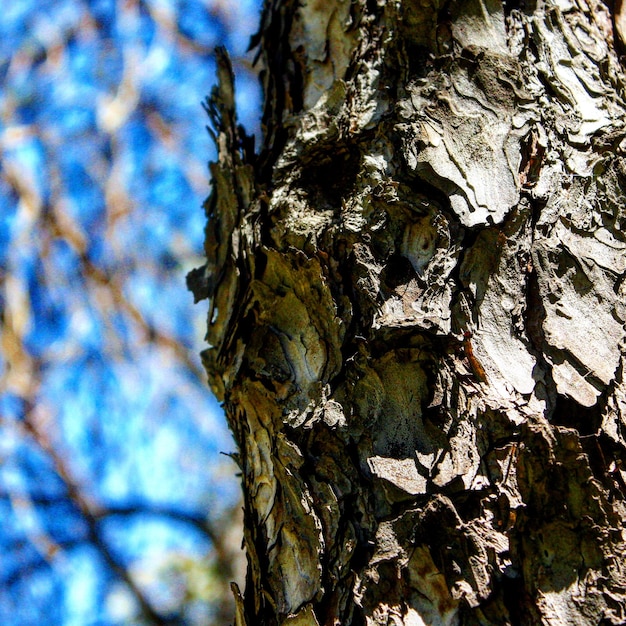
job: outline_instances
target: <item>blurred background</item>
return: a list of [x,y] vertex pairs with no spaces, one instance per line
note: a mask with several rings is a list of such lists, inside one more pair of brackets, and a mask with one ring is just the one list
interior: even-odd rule
[[230,581],[242,578],[239,488],[235,465],[227,454],[235,449],[220,409],[208,390],[198,355],[203,346],[207,302],[195,306],[185,287],[185,273],[202,263],[204,216],[202,203],[209,190],[208,162],[215,154],[201,105],[215,81],[214,46],[226,45],[234,62],[240,120],[249,132],[259,132],[260,90],[247,48],[259,22],[260,0],[4,0],[0,16],[0,625],[74,626],[144,624],[231,624]]

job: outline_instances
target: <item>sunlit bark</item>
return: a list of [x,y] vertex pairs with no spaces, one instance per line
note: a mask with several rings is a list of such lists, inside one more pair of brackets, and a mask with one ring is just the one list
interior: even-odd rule
[[616,52],[610,10],[596,1],[502,4],[494,0],[445,3],[339,1],[267,3],[258,40],[265,69],[265,142],[258,157],[236,125],[228,61],[220,54],[221,82],[208,107],[216,129],[220,158],[212,166],[213,192],[207,206],[207,266],[189,276],[197,297],[210,297],[206,366],[212,388],[223,401],[238,444],[245,500],[245,542],[249,564],[247,587],[239,601],[236,624],[429,624],[623,624],[626,620],[624,437],[626,389],[623,381],[626,249],[623,227],[626,135],[623,68]]

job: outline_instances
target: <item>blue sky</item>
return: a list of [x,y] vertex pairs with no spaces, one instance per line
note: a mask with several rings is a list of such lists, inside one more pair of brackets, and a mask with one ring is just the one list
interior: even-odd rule
[[[0,20],[0,390],[0,624],[20,626],[45,623],[71,625],[137,623],[137,598],[107,560],[107,554],[129,575],[158,613],[177,614],[191,624],[208,619],[215,594],[210,539],[194,522],[207,516],[218,525],[238,501],[236,467],[224,453],[234,450],[221,410],[207,388],[198,356],[204,334],[206,303],[194,306],[184,283],[185,272],[202,263],[203,201],[209,191],[207,163],[214,153],[201,104],[214,82],[213,47],[226,44],[235,62],[241,120],[249,130],[258,131],[260,91],[246,49],[258,22],[259,2],[214,0],[15,0],[4,4]],[[191,587],[198,590],[183,616],[181,606]]]

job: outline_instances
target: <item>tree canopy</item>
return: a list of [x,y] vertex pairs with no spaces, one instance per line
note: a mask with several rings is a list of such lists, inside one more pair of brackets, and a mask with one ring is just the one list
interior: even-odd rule
[[198,357],[206,314],[185,290],[184,276],[202,252],[203,201],[208,192],[207,163],[214,151],[201,104],[215,80],[214,46],[228,44],[240,74],[240,110],[249,128],[257,126],[258,86],[246,49],[258,21],[258,1],[231,3],[214,0],[25,0],[4,3],[0,20],[0,70],[4,87],[0,93],[0,552],[0,623],[18,626],[46,623],[62,625],[145,623],[201,623],[226,611],[220,575],[234,576],[227,551],[240,545],[225,532],[239,498],[232,461],[218,452],[233,450],[220,409],[208,390]]

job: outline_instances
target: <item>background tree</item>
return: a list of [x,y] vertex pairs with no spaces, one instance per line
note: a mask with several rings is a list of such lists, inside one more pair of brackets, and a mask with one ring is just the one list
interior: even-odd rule
[[202,201],[207,192],[206,161],[213,151],[200,106],[215,78],[214,45],[228,43],[238,69],[243,119],[253,127],[258,113],[257,80],[244,53],[259,19],[255,2],[147,0],[11,0],[3,3],[0,21],[0,409],[0,623],[4,625],[105,626],[131,623],[226,624],[233,612],[229,581],[239,577],[240,523],[234,463],[218,452],[233,449],[220,409],[208,390],[198,355],[204,323],[184,286],[184,275],[198,260],[202,247]]
[[206,368],[238,444],[245,499],[246,592],[238,599],[236,625],[279,624],[623,624],[626,620],[624,425],[624,284],[625,77],[613,26],[621,23],[620,7],[591,0],[514,3],[486,0],[422,3],[405,0],[305,2],[267,0],[257,41],[264,68],[263,144],[257,156],[235,118],[232,78],[227,58],[220,54],[221,85],[209,103],[220,156],[212,166],[213,192],[207,206],[206,265],[188,277],[197,297],[210,297]]

